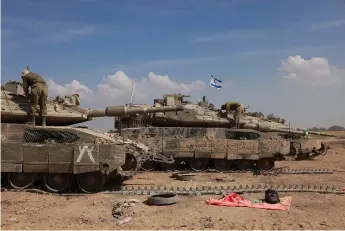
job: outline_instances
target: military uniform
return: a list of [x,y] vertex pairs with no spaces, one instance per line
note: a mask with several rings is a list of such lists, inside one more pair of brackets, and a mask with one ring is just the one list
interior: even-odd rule
[[242,105],[240,103],[236,102],[228,101],[226,104],[222,105],[222,109],[225,110],[227,115],[230,111],[234,111],[234,115],[233,116],[235,122],[235,126],[238,130],[239,128],[239,123],[240,115],[243,113],[244,109]]
[[70,96],[65,96],[63,103],[64,106],[68,106],[72,107],[75,106],[79,106],[80,104],[80,98],[78,94],[74,94]]
[[[27,69],[25,69],[22,74],[23,83],[23,87],[25,94],[29,96],[30,100],[30,111],[29,113],[32,117],[32,124],[35,125],[35,119],[38,103],[40,106],[40,116],[42,119],[42,126],[46,126],[47,106],[46,106],[48,95],[48,87],[44,79],[39,75],[35,73],[31,72]],[[29,88],[30,87],[31,87],[31,91],[29,95]]]

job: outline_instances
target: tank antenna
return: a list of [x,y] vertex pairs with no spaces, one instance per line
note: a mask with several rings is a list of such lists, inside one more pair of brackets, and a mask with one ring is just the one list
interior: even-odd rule
[[132,104],[134,91],[135,83],[135,82],[136,81],[132,80],[132,88],[130,101],[129,106],[133,105]]

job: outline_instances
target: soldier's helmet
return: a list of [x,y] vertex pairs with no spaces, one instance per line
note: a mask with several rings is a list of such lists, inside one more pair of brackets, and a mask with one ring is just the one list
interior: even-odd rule
[[23,70],[22,75],[23,76],[27,75],[30,71],[29,72],[28,67],[25,67],[27,68]]

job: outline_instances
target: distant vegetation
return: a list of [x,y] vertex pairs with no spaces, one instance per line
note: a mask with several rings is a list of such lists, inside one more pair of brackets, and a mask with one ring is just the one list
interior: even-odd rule
[[332,126],[328,128],[320,127],[321,128],[314,127],[307,130],[314,131],[345,131],[345,128],[341,126],[335,125]]

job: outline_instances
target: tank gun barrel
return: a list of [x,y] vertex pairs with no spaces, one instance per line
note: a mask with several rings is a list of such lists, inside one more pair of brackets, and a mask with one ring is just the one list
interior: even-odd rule
[[173,106],[153,107],[138,107],[118,106],[110,106],[105,109],[106,110],[100,109],[96,109],[89,111],[88,116],[88,118],[101,117],[107,117],[124,116],[140,114],[152,113],[163,112],[170,112],[179,111],[183,110],[184,107],[181,105],[177,105],[179,106]]
[[323,136],[336,137],[338,136],[334,135],[333,135],[329,133],[323,132],[308,131],[304,131],[293,129],[288,129],[274,128],[260,124],[246,124],[245,123],[244,128],[248,129],[252,129],[264,132],[279,132],[286,133],[297,134],[302,135],[306,133],[304,132],[308,132],[308,134]]
[[289,131],[288,129],[284,130],[286,129],[274,129],[278,131],[276,132],[289,132],[297,134],[304,134],[306,132],[309,134],[321,136],[338,137],[335,135],[333,135],[329,133],[323,132],[308,131],[292,130]]

